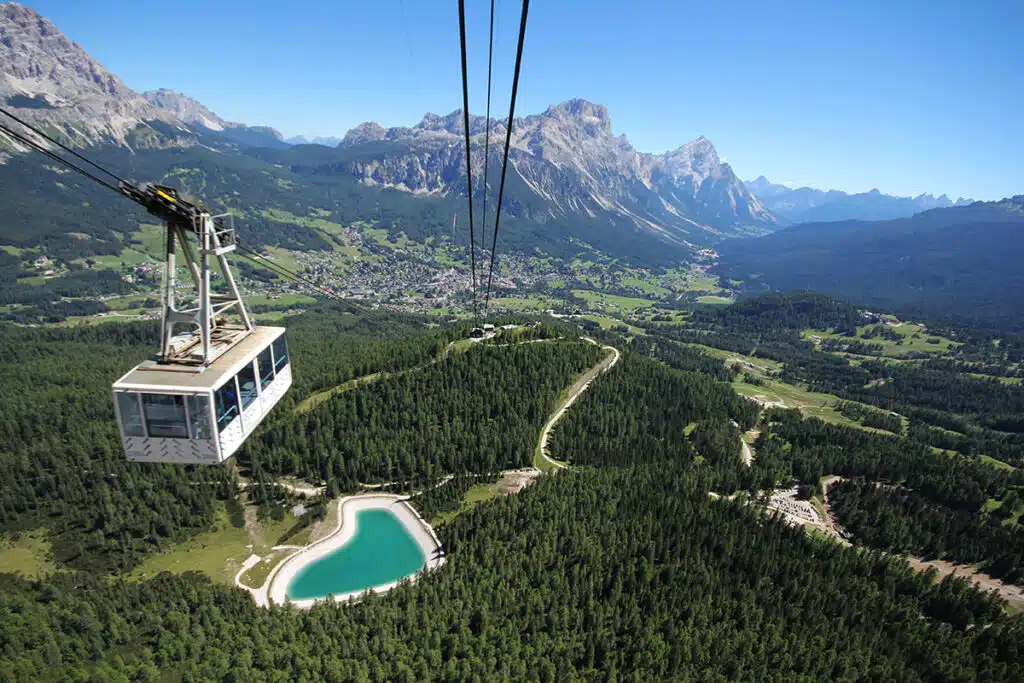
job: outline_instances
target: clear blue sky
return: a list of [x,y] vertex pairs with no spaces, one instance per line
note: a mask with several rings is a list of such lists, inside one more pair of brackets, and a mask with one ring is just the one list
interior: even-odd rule
[[[535,113],[556,102],[579,96],[608,106],[616,134],[624,133],[640,151],[661,152],[705,134],[743,179],[765,174],[769,179],[851,191],[880,190],[896,194],[938,193],[988,199],[1024,192],[1024,40],[1024,3],[1017,0],[740,2],[535,0],[531,7],[518,112]],[[274,126],[287,135],[340,135],[361,121],[374,120],[386,125],[414,125],[426,111],[445,114],[461,106],[456,0],[290,0],[180,0],[152,3],[123,0],[25,0],[136,90],[169,87],[195,97],[226,119]],[[506,116],[519,9],[517,0],[499,0],[494,115]],[[486,76],[487,0],[469,0],[471,110],[483,114]]]

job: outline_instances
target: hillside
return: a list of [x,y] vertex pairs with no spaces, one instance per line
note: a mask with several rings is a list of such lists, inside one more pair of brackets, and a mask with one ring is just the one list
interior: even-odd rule
[[751,291],[766,287],[780,291],[815,290],[830,293],[868,306],[913,311],[934,316],[947,316],[1008,329],[1024,329],[1024,301],[1019,295],[1024,285],[1019,259],[1024,250],[1024,195],[1000,201],[927,211],[909,218],[870,223],[854,221],[797,225],[764,237],[722,243],[718,272],[725,277],[743,280]]
[[[261,220],[268,210],[308,219],[328,219],[341,230],[361,223],[386,230],[391,239],[466,241],[450,231],[453,223],[466,230],[466,168],[460,111],[443,116],[428,114],[416,126],[388,129],[366,123],[349,132],[337,147],[287,143],[275,129],[227,121],[197,101],[170,89],[136,93],[41,15],[16,3],[4,3],[0,15],[0,102],[14,113],[107,164],[115,173],[142,181],[161,181],[197,194],[218,210],[233,209],[246,220],[241,232],[251,244],[309,252],[329,248],[323,236],[299,224],[280,235]],[[620,260],[635,264],[671,267],[723,234],[743,234],[773,229],[776,220],[747,190],[707,139],[699,138],[662,155],[640,154],[622,135],[614,136],[608,110],[604,106],[576,98],[516,120],[504,206],[502,249],[526,255],[538,254],[561,260]],[[4,210],[11,219],[0,225],[0,246],[35,250],[30,257],[121,256],[125,237],[138,230],[143,216],[56,170],[0,131],[0,165],[5,176]],[[485,119],[475,116],[472,122],[475,194],[481,197]],[[494,120],[491,125],[494,176],[485,184],[494,207],[505,122]]]
[[[965,581],[917,571],[892,553],[918,551],[980,563],[994,575],[1019,581],[1024,567],[1019,523],[1022,445],[1014,433],[1020,394],[978,392],[993,382],[962,375],[954,363],[972,363],[972,370],[1020,374],[1022,340],[1003,336],[999,345],[961,330],[958,345],[936,346],[926,367],[907,356],[854,365],[844,353],[888,354],[850,305],[809,294],[694,310],[685,324],[654,324],[632,339],[596,332],[623,355],[567,412],[550,441],[553,456],[571,465],[510,496],[468,485],[531,460],[540,431],[563,391],[602,355],[572,324],[552,323],[480,345],[458,343],[467,327],[425,327],[419,318],[318,308],[287,320],[297,383],[229,470],[142,465],[122,460],[109,399],[109,376],[146,354],[153,342],[153,326],[131,325],[58,330],[0,327],[0,375],[28,391],[3,409],[0,462],[6,481],[0,507],[0,580],[0,631],[7,640],[0,663],[19,680],[102,678],[389,680],[466,679],[604,680],[626,669],[643,679],[705,678],[770,680],[855,678],[1016,680],[1023,617],[1004,614],[1009,605]],[[386,482],[404,492],[446,476],[419,509],[445,510],[437,527],[447,563],[416,582],[350,605],[263,609],[231,581],[254,547],[302,543],[338,497]],[[798,527],[787,512],[758,503],[758,492],[799,484],[821,506],[821,477],[843,475],[827,496],[855,543],[891,553],[864,552],[816,527]],[[768,410],[737,393],[740,388],[807,395],[801,383],[858,397],[807,420],[799,404]],[[805,327],[834,329],[841,345],[827,348],[801,336]],[[296,477],[327,492],[302,500],[281,484]],[[742,460],[740,434],[752,428],[753,460]],[[893,399],[909,425],[877,407]],[[864,390],[864,373],[890,379]],[[326,398],[305,411],[303,401],[326,390]],[[297,519],[290,512],[298,501],[309,511]],[[883,517],[864,514],[865,504],[884,510]]]

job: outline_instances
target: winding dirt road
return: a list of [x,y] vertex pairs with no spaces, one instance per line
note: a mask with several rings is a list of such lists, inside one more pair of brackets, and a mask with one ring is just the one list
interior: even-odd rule
[[[612,353],[592,368],[583,374],[570,388],[566,398],[549,420],[542,431],[538,445],[538,453],[544,463],[559,469],[564,469],[568,466],[551,458],[547,453],[549,439],[553,428],[566,411],[589,386],[597,376],[611,369],[619,360],[621,353],[612,346],[602,346],[603,349],[610,350]],[[597,344],[593,339],[583,337],[586,342]],[[538,464],[535,457],[535,465],[540,465]]]

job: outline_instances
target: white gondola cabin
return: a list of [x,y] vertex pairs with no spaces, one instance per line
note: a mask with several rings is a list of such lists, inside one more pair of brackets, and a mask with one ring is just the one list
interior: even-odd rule
[[[144,362],[113,383],[114,404],[126,457],[133,461],[184,464],[220,464],[232,456],[285,393],[293,382],[284,327],[256,327],[249,317],[226,256],[237,248],[234,230],[223,222],[227,216],[213,216],[199,203],[164,185],[137,186],[123,182],[120,189],[167,223],[166,258],[162,296],[161,350],[157,359]],[[190,305],[177,301],[176,256],[179,248],[195,287],[196,298]],[[211,260],[218,261],[225,291],[214,292],[211,287]],[[175,335],[175,325],[186,325],[194,329],[186,333]],[[224,316],[230,312],[239,318],[233,323]]]
[[194,369],[148,361],[133,369],[113,385],[114,401],[126,456],[134,461],[185,464],[218,464],[231,457],[290,387],[292,378],[284,327],[254,327],[252,331],[200,373]]

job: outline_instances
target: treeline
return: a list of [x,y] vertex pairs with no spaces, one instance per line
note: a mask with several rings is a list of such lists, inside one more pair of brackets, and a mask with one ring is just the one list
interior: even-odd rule
[[125,460],[112,407],[110,385],[133,365],[151,355],[157,343],[155,324],[100,325],[83,329],[23,329],[0,325],[0,384],[7,389],[0,405],[0,480],[0,530],[18,530],[46,526],[49,530],[56,561],[79,568],[101,571],[129,569],[145,555],[211,526],[216,499],[228,497],[234,488],[225,469],[204,469],[202,479],[211,484],[195,486],[196,475],[182,467],[130,463]]
[[7,579],[0,600],[20,617],[0,620],[0,672],[10,680],[68,680],[98,678],[273,681],[278,679],[339,681],[574,680],[921,680],[1014,681],[1019,677],[1024,619],[1001,616],[998,600],[958,580],[933,581],[934,574],[917,574],[904,562],[815,541],[800,530],[760,517],[746,505],[709,500],[705,481],[671,462],[654,465],[586,470],[547,477],[518,495],[473,509],[440,530],[450,562],[428,579],[349,606],[323,605],[308,611],[257,608],[244,591],[215,585],[196,573],[131,583],[58,575],[41,583]]
[[482,483],[493,482],[497,475],[458,474],[447,481],[429,482],[426,489],[417,495],[413,496],[409,501],[420,513],[427,520],[435,519],[438,515],[459,509],[465,495],[472,487]]
[[579,375],[599,361],[603,353],[597,346],[576,341],[526,344],[501,347],[477,344],[464,353],[455,353],[425,367],[339,393],[306,413],[279,411],[277,419],[250,442],[243,460],[253,469],[333,481],[340,490],[354,490],[360,482],[385,482],[418,478],[435,479],[446,474],[464,472],[483,473],[530,464],[544,419],[554,407],[556,397]]
[[841,414],[850,419],[859,422],[865,426],[888,431],[898,435],[903,433],[903,422],[899,415],[877,409],[861,404],[844,401],[839,403],[837,409]]
[[[684,464],[692,464],[698,455],[714,464],[723,486],[729,490],[748,487],[752,482],[739,456],[739,432],[729,424],[733,419],[746,430],[756,423],[760,408],[756,404],[737,395],[730,386],[702,374],[681,371],[626,351],[614,369],[596,379],[555,427],[550,447],[556,458],[578,465],[625,467],[633,464],[669,461]],[[686,437],[694,429],[694,440]],[[725,430],[724,438],[718,431]]]
[[936,453],[929,447],[901,438],[828,423],[815,419],[804,419],[798,410],[773,408],[766,412],[765,426],[756,444],[756,465],[763,477],[761,488],[771,488],[773,483],[791,478],[816,486],[822,477],[833,474],[849,477],[860,476],[904,485],[943,505],[979,512],[988,498],[999,498],[1012,487],[1024,485],[1024,471],[1005,471],[969,457]]
[[19,283],[15,271],[0,271],[0,305],[13,304],[35,305],[46,304],[63,297],[79,297],[129,293],[133,291],[133,286],[122,279],[119,272],[105,269],[88,269],[78,266],[66,274],[32,285]]
[[[967,563],[982,563],[989,573],[1013,583],[1024,579],[1024,530],[1018,525],[1003,525],[1003,520],[1017,509],[1024,486],[1024,474],[1019,470],[1005,471],[964,455],[935,453],[931,448],[909,440],[826,423],[816,419],[803,419],[797,410],[770,409],[766,416],[766,424],[756,444],[757,456],[754,468],[761,489],[772,488],[776,483],[799,482],[813,493],[821,493],[820,480],[831,473],[853,480],[829,488],[829,499],[838,518],[858,542],[886,550],[917,553]],[[1000,515],[987,512],[989,500],[1000,501]]]
[[[105,572],[129,570],[145,556],[211,527],[219,501],[230,501],[239,492],[230,468],[205,468],[129,463],[124,457],[110,394],[112,383],[134,365],[153,355],[158,343],[158,322],[67,328],[29,329],[0,324],[0,385],[7,388],[0,415],[0,532],[46,527],[58,565]],[[426,362],[440,354],[459,329],[425,334],[422,323],[410,316],[346,312],[342,306],[327,306],[287,321],[294,377],[293,389],[269,418],[292,412],[296,400],[326,384],[373,372],[395,370]],[[249,491],[258,504],[277,497],[264,472],[249,473],[257,484]]]
[[1003,525],[998,517],[984,517],[971,510],[955,509],[934,503],[919,493],[894,486],[881,486],[871,481],[852,479],[834,484],[829,490],[830,508],[838,520],[858,541],[875,548],[933,558],[949,558],[961,563],[980,564],[983,570],[1010,583],[1021,583],[1024,578],[1024,527]]
[[396,313],[361,310],[344,303],[319,303],[301,315],[289,318],[286,323],[293,364],[293,387],[291,395],[296,402],[307,397],[310,393],[339,385],[349,380],[379,372],[391,372],[419,365],[439,356],[453,340],[469,336],[469,326],[446,327],[433,332],[425,331],[422,317]]
[[638,335],[629,340],[628,347],[633,352],[661,360],[671,367],[680,370],[703,373],[722,381],[730,381],[734,373],[728,370],[722,360],[713,356],[704,350],[663,338],[659,338],[649,335]]
[[[805,329],[833,329],[854,335],[860,318],[855,308],[821,295],[803,293],[758,297],[726,307],[714,307],[694,312],[692,325],[654,325],[648,330],[652,335],[688,343],[699,343],[748,355],[767,358],[784,364],[780,380],[873,406],[884,412],[896,412],[909,419],[912,439],[939,436],[934,432],[915,428],[919,423],[956,431],[960,452],[988,455],[1015,465],[1024,465],[1024,389],[1023,385],[967,375],[961,363],[983,361],[998,368],[1000,377],[1019,373],[1020,340],[1015,335],[1003,333],[998,337],[959,329],[945,330],[969,341],[956,351],[964,360],[941,359],[896,363],[870,359],[854,364],[842,356],[818,350],[800,334]],[[933,438],[925,443],[939,447],[950,440]]]

